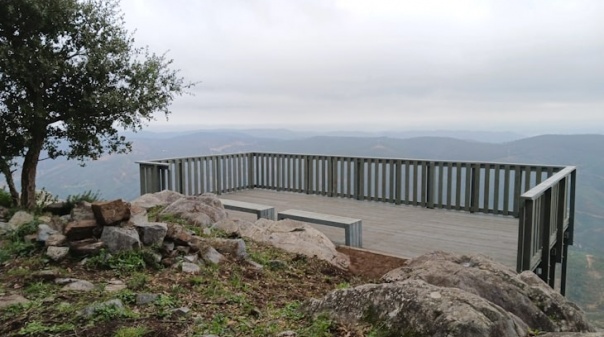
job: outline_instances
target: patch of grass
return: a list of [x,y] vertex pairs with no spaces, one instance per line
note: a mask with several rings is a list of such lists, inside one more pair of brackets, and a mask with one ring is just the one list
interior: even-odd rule
[[313,320],[310,326],[301,329],[299,336],[304,337],[328,337],[332,335],[331,332],[334,326],[334,322],[324,315],[320,315]]
[[94,310],[93,320],[98,321],[110,321],[119,319],[124,318],[135,318],[138,316],[133,312],[127,308],[121,308],[115,305],[104,305]]
[[50,296],[58,289],[56,285],[50,283],[37,282],[29,285],[23,290],[25,294],[28,299],[41,299]]
[[149,277],[146,273],[137,272],[132,274],[131,279],[127,280],[126,284],[129,289],[136,290],[140,290],[144,289],[146,285],[149,281]]
[[33,336],[59,333],[71,331],[75,330],[75,325],[70,323],[54,324],[50,325],[46,325],[39,321],[33,320],[35,321],[28,322],[24,327],[19,330],[18,334],[25,336]]
[[135,327],[122,327],[117,330],[115,334],[115,337],[141,337],[151,331],[147,328],[143,326],[137,326]]
[[136,250],[124,251],[113,255],[104,249],[98,254],[88,259],[86,263],[89,267],[115,270],[122,273],[127,273],[137,271],[141,271],[149,267],[156,269],[160,268],[160,264],[156,262],[152,251],[146,249]]

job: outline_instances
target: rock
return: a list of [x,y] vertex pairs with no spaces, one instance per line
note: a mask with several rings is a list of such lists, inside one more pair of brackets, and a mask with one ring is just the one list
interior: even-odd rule
[[353,324],[366,321],[374,326],[380,326],[387,330],[388,335],[409,336],[453,336],[476,337],[525,337],[529,327],[520,319],[496,305],[476,295],[454,288],[437,287],[420,280],[407,280],[401,282],[381,284],[369,284],[333,291],[320,300],[312,300],[305,304],[304,310],[314,315],[325,313],[329,317],[343,323]]
[[260,219],[253,223],[245,221],[233,221],[229,219],[217,223],[212,227],[221,230],[254,240],[254,241],[266,243],[292,253],[296,253],[311,257],[315,256],[320,259],[328,262],[335,266],[345,269],[350,265],[350,261],[347,255],[338,252],[335,246],[323,233],[304,223],[291,220],[286,220],[276,221],[265,219]]
[[129,220],[131,215],[130,210],[130,204],[120,199],[106,202],[96,202],[92,203],[91,207],[95,217],[98,223],[104,226],[113,226],[118,225],[123,222]]
[[264,267],[261,264],[249,259],[245,259],[247,260],[244,260],[247,265],[254,269],[259,271],[263,270]]
[[224,255],[228,255],[236,259],[246,259],[248,255],[245,242],[241,239],[234,239],[212,238],[198,238],[196,243],[196,247],[201,247],[197,250],[203,250],[200,248],[204,245],[208,245],[214,248],[215,250]]
[[34,220],[34,216],[29,213],[24,211],[17,211],[11,218],[8,223],[8,224],[12,230],[16,230],[17,229],[23,225],[29,223]]
[[51,281],[55,280],[60,274],[57,270],[42,270],[34,272],[33,272],[31,276],[33,280]]
[[24,296],[16,295],[8,295],[6,296],[0,296],[0,309],[13,305],[29,303],[30,301],[23,297]]
[[188,262],[184,262],[181,264],[181,268],[182,272],[194,274],[200,273],[201,269],[197,264]]
[[177,259],[172,257],[170,258],[163,258],[161,262],[164,267],[170,267],[174,266],[177,262]]
[[215,264],[219,264],[225,260],[226,260],[226,258],[212,247],[208,246],[205,250],[201,251],[199,251],[200,256],[204,259],[203,260],[209,263]]
[[167,233],[168,225],[164,223],[152,222],[151,223],[147,222],[148,223],[142,223],[134,224],[139,234],[140,239],[144,245],[155,245],[153,244],[161,245]]
[[514,271],[503,265],[483,256],[473,256],[459,255],[442,252],[434,252],[409,260],[405,266],[391,271],[383,276],[382,280],[386,282],[396,282],[411,279],[422,280],[437,286],[458,288],[479,296],[498,305],[522,319],[530,328],[542,331],[593,331],[580,309],[546,284],[532,272],[526,272],[519,275]]
[[140,293],[136,295],[136,305],[146,305],[152,303],[158,298],[158,294],[146,293]]
[[47,247],[50,246],[61,246],[65,244],[67,239],[63,234],[55,233],[56,234],[52,234],[46,239],[45,244]]
[[71,206],[66,202],[57,202],[46,205],[43,209],[44,212],[48,212],[54,215],[61,216],[70,214],[71,210]]
[[227,214],[218,198],[212,195],[203,195],[201,196],[191,196],[178,199],[161,211],[160,215],[170,214],[189,221],[195,225],[205,227],[209,226],[216,222],[227,218]]
[[168,241],[164,240],[164,241],[162,244],[162,251],[166,253],[170,253],[171,252],[175,249],[175,245],[174,242],[170,241]]
[[167,230],[166,237],[175,243],[183,245],[188,245],[191,241],[193,237],[193,233],[182,226],[178,224],[168,223],[167,226]]
[[64,284],[63,291],[76,291],[85,292],[94,290],[94,285],[89,281],[70,278],[63,279],[59,278],[55,280],[55,283],[60,284]]
[[94,238],[90,238],[92,239],[88,239],[77,241],[73,241],[69,243],[70,248],[73,254],[80,255],[95,255],[99,253],[101,249],[105,247],[104,241],[100,241]]
[[45,224],[41,224],[39,225],[38,226],[37,237],[37,241],[40,242],[46,242],[50,236],[54,234],[58,234],[58,232],[50,227],[49,225]]
[[30,235],[25,235],[23,238],[25,242],[29,242],[34,243],[37,241],[37,234],[28,234]]
[[69,253],[69,247],[63,247],[49,246],[47,249],[46,254],[49,258],[56,262],[64,259]]
[[101,310],[112,307],[119,310],[119,311],[123,311],[124,310],[124,306],[121,300],[119,299],[112,299],[110,300],[105,302],[93,304],[87,307],[80,312],[79,313],[83,316],[88,318],[92,317],[95,313]]
[[168,190],[164,190],[156,193],[151,193],[145,194],[137,198],[131,202],[131,204],[147,209],[158,206],[166,206],[181,198],[186,197],[179,193],[172,191]]
[[71,212],[71,215],[70,220],[74,221],[91,220],[95,220],[95,217],[91,207],[91,204],[87,202],[83,201],[74,206],[74,207]]
[[190,311],[191,310],[187,307],[182,307],[180,308],[172,309],[171,311],[172,315],[177,316],[186,316]]
[[196,254],[192,255],[188,255],[184,256],[184,261],[191,263],[195,263],[198,262],[199,258],[200,257]]
[[138,249],[141,248],[141,244],[138,233],[135,229],[109,226],[103,228],[101,239],[105,244],[110,252],[113,253],[134,249]]
[[78,221],[74,221],[67,224],[65,228],[64,234],[68,240],[73,241],[81,240],[91,238],[94,236],[94,229],[98,226],[96,220],[80,220]]
[[13,230],[13,229],[8,223],[4,222],[0,222],[0,235],[2,235],[8,232]]
[[147,223],[149,222],[147,213],[147,209],[137,205],[131,205],[130,208],[131,215],[130,218],[130,222],[134,224],[138,224]]
[[289,331],[284,331],[276,335],[278,337],[296,337],[297,335],[298,334],[294,331],[288,330]]
[[191,248],[187,246],[177,246],[176,249],[176,251],[182,254],[189,254],[189,253],[191,250]]
[[110,280],[104,289],[107,292],[115,292],[120,291],[127,288],[123,281],[119,280]]

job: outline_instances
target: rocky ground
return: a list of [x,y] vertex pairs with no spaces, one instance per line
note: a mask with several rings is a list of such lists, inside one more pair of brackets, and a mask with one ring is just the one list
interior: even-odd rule
[[0,214],[0,276],[0,336],[215,336],[312,336],[383,337],[390,336],[511,337],[542,336],[604,337],[589,324],[580,309],[550,288],[531,272],[519,274],[483,256],[465,256],[436,252],[407,261],[366,251],[334,246],[323,234],[307,224],[286,220],[277,222],[264,219],[253,222],[229,218],[219,200],[213,195],[186,197],[173,192],[166,191],[141,197],[131,203],[121,201],[82,203],[67,211],[64,204],[47,208],[55,214],[33,215],[23,212]]

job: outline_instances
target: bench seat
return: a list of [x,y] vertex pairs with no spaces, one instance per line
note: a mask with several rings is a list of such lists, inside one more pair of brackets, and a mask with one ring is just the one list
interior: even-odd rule
[[362,248],[362,220],[333,215],[312,212],[292,209],[281,212],[278,213],[278,220],[288,219],[317,224],[342,228],[345,230],[345,244],[348,246]]
[[246,202],[232,200],[226,199],[220,199],[225,209],[256,214],[258,219],[263,218],[271,220],[274,220],[275,216],[275,208],[271,206]]

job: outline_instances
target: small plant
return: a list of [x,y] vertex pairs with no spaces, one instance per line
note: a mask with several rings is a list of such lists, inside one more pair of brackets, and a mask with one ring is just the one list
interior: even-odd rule
[[327,337],[332,335],[331,330],[333,323],[327,316],[321,315],[314,319],[311,325],[301,331],[300,336],[309,337]]
[[10,193],[8,192],[3,188],[1,189],[0,190],[0,206],[7,208],[13,207],[12,206],[12,199]]
[[155,260],[151,251],[145,249],[143,250],[131,250],[120,252],[114,255],[110,254],[106,250],[102,250],[97,255],[92,257],[87,260],[86,264],[91,267],[117,270],[119,272],[130,272],[144,270],[148,265],[159,270],[160,266]]
[[202,277],[198,276],[194,276],[189,279],[189,284],[193,286],[198,286],[203,284],[204,283],[204,279]]
[[149,276],[143,273],[135,272],[137,273],[132,274],[132,276],[128,281],[127,279],[126,283],[128,287],[129,288],[133,290],[140,290],[144,289],[144,288],[149,281]]
[[23,327],[19,330],[18,334],[25,336],[32,336],[46,334],[52,334],[65,332],[74,330],[75,326],[70,323],[66,323],[49,325],[45,325],[38,321],[32,321],[28,323]]
[[128,309],[119,307],[113,304],[109,305],[104,305],[100,307],[95,309],[94,314],[94,320],[101,321],[109,321],[121,318],[135,318],[136,314]]
[[25,294],[27,294],[28,298],[41,299],[47,297],[52,294],[56,286],[53,284],[40,282],[36,282],[29,285],[24,289]]
[[137,326],[135,327],[122,327],[117,330],[115,334],[115,337],[141,337],[151,331],[146,327],[142,326]]
[[69,195],[66,200],[66,203],[72,207],[79,203],[84,202],[88,202],[90,203],[95,202],[101,200],[100,191],[94,192],[90,190],[89,190],[82,193],[73,195]]
[[155,300],[154,304],[158,310],[157,314],[159,318],[160,317],[165,317],[169,316],[170,312],[170,309],[174,308],[177,304],[177,302],[173,297],[166,295],[162,294],[158,296],[159,297]]

